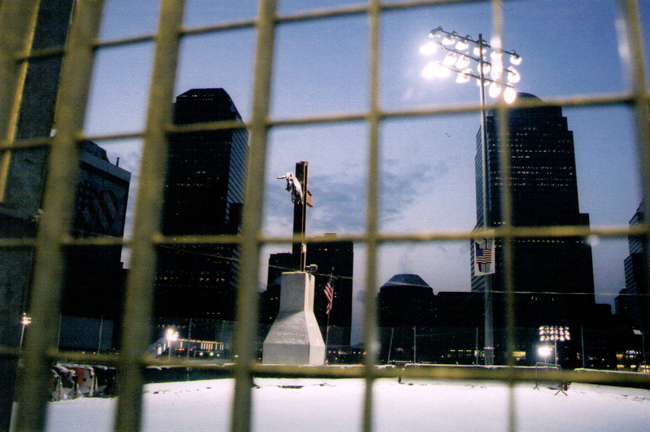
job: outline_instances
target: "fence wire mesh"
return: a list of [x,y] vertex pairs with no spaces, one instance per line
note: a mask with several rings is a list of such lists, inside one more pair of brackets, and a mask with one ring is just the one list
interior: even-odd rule
[[[54,361],[99,362],[117,366],[120,394],[114,430],[139,430],[142,424],[142,394],[144,366],[166,365],[211,369],[218,366],[177,358],[166,361],[144,355],[150,338],[157,246],[165,244],[222,244],[236,242],[241,246],[240,271],[234,345],[237,360],[233,365],[217,367],[228,370],[236,381],[231,416],[231,431],[251,431],[251,378],[259,373],[307,377],[354,377],[366,380],[362,430],[373,431],[373,380],[394,377],[467,380],[534,381],[536,372],[515,367],[514,284],[512,269],[513,241],[524,238],[604,237],[650,236],[649,225],[584,227],[577,226],[517,227],[513,225],[510,186],[504,181],[501,205],[505,221],[495,230],[433,230],[404,234],[385,233],[380,229],[381,129],[385,122],[396,119],[429,118],[481,112],[482,104],[433,104],[417,108],[383,109],[381,102],[380,28],[384,14],[430,7],[452,7],[464,1],[451,0],[387,2],[372,0],[367,3],[279,14],[275,0],[259,0],[257,17],[192,28],[183,27],[184,1],[160,0],[156,33],[106,40],[98,39],[104,2],[80,0],[68,4],[74,7],[65,45],[37,46],[39,10],[47,6],[37,0],[0,1],[0,83],[0,151],[0,200],[4,200],[12,158],[23,149],[48,149],[47,177],[42,216],[35,236],[9,236],[0,239],[3,253],[27,252],[36,257],[30,291],[32,323],[24,348],[19,348],[14,337],[6,337],[0,352],[4,366],[21,358],[24,377],[14,391],[19,403],[15,431],[44,430],[49,366]],[[269,135],[271,128],[363,122],[368,130],[364,232],[338,237],[365,246],[363,342],[366,351],[363,366],[350,368],[271,366],[258,363],[255,352],[255,336],[257,332],[258,278],[262,247],[271,244],[292,244],[294,236],[268,236],[263,229],[263,218]],[[403,370],[377,368],[377,272],[380,246],[401,243],[425,243],[493,237],[503,241],[506,264],[507,368],[410,368]],[[219,122],[181,127],[172,125],[172,103],[183,38],[223,33],[252,28],[256,32],[251,116],[244,124],[250,133],[248,173],[246,196],[240,236],[198,236],[164,237],[160,229],[168,134],[196,130],[229,129],[241,122]],[[309,24],[348,16],[365,17],[368,23],[368,109],[363,111],[274,118],[270,115],[277,27],[293,23]],[[60,314],[61,293],[64,285],[65,248],[81,245],[100,248],[120,244],[131,248],[131,262],[127,283],[123,337],[119,356],[61,352],[57,349],[57,328],[49,324]],[[70,228],[79,155],[76,144],[83,139],[103,140],[137,138],[144,142],[133,236],[128,239],[72,238]],[[94,63],[99,51],[149,42],[155,46],[144,130],[93,136],[84,136],[84,122]],[[563,95],[541,101],[518,101],[519,107],[557,106],[579,108],[607,106],[629,106],[634,114],[634,134],[640,160],[643,199],[650,203],[650,119],[644,43],[637,1],[621,0],[618,5],[630,54],[622,59],[631,77],[629,90],[616,94]],[[52,137],[20,135],[18,125],[26,90],[26,78],[29,65],[43,59],[62,59],[55,116],[56,134]],[[548,371],[549,381],[650,383],[650,375],[610,376],[599,372]],[[503,35],[503,2],[496,0],[491,2],[494,35]],[[490,106],[500,116],[508,116],[508,106],[498,103]],[[500,122],[499,142],[507,142],[507,122]],[[510,430],[516,430],[514,407],[510,408]],[[510,154],[502,152],[501,165],[509,168]],[[3,322],[3,336],[16,327]],[[64,9],[57,18],[67,23]],[[14,310],[7,320],[18,320]]]

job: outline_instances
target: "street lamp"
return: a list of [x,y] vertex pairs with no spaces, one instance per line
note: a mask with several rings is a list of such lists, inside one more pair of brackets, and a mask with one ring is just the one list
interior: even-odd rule
[[22,326],[21,331],[20,342],[19,347],[22,348],[25,330],[27,326],[31,323],[32,319],[25,313],[24,312],[21,320],[21,324]]
[[[431,41],[419,49],[423,55],[430,56],[441,50],[447,53],[442,61],[431,61],[422,72],[422,76],[426,78],[438,77],[443,78],[455,73],[457,83],[468,83],[473,77],[479,85],[481,109],[482,186],[483,228],[487,230],[490,225],[488,208],[487,165],[487,144],[485,87],[489,84],[488,94],[494,99],[502,95],[508,105],[516,101],[517,93],[513,85],[520,81],[521,76],[514,66],[521,64],[521,57],[514,51],[502,50],[500,40],[495,40],[491,45],[484,41],[482,34],[478,34],[478,39],[474,39],[470,36],[460,36],[456,31],[448,32],[439,27],[430,32]],[[485,278],[484,288],[485,304],[485,365],[494,365],[493,306],[491,272],[482,273]],[[504,58],[508,58],[510,65],[504,67]],[[470,67],[471,63],[475,64],[475,70]]]
[[563,342],[571,340],[570,332],[568,326],[539,326],[539,336],[541,342],[554,342],[555,350],[555,356],[554,354],[555,362],[556,367],[557,365],[558,356],[557,347],[557,341]]
[[171,359],[172,343],[177,340],[178,340],[179,336],[179,333],[172,328],[170,328],[166,330],[165,337],[168,343],[168,358]]

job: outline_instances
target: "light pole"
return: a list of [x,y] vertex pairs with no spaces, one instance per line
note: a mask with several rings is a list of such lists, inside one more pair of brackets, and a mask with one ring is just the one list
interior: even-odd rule
[[[448,76],[454,71],[457,75],[456,83],[468,83],[473,77],[477,82],[480,92],[481,114],[482,209],[482,226],[486,231],[490,225],[488,206],[488,188],[486,110],[485,86],[489,84],[489,96],[496,98],[502,95],[506,103],[513,103],[518,95],[513,85],[521,80],[520,73],[512,66],[504,67],[503,56],[509,57],[510,63],[515,66],[521,64],[521,57],[514,51],[507,51],[500,48],[500,42],[491,45],[484,41],[481,33],[476,40],[469,36],[460,36],[456,31],[448,32],[439,27],[430,32],[429,37],[433,40],[421,48],[422,55],[431,55],[441,50],[447,53],[443,61],[432,61],[423,69],[422,76],[426,78],[436,77],[443,78]],[[485,365],[494,365],[493,295],[492,290],[492,275],[495,271],[495,265],[491,258],[487,262],[483,256],[482,266],[484,270],[480,274],[484,279],[485,329]],[[469,67],[473,61],[476,65],[476,71]],[[485,249],[491,249],[486,246],[489,240],[485,239]]]
[[641,352],[643,361],[645,362],[646,357],[645,356],[645,337],[644,332],[638,329],[633,329],[633,334],[638,336],[639,334],[642,338]]
[[22,326],[21,331],[20,342],[19,347],[22,348],[25,331],[26,327],[31,323],[32,319],[25,313],[23,313],[23,315],[21,319],[21,324]]

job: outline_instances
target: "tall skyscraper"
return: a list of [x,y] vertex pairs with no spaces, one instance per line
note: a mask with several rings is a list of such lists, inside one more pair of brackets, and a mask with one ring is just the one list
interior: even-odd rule
[[[562,226],[589,225],[588,214],[580,213],[579,209],[573,136],[562,113],[561,106],[538,107],[510,110],[508,119],[510,175],[508,179],[512,195],[513,225],[521,227]],[[569,326],[578,333],[581,317],[594,301],[593,269],[590,246],[578,237],[558,238],[528,238],[515,240],[513,267],[516,297],[516,326],[531,329],[543,325],[558,325]],[[487,209],[483,208],[482,143],[480,130],[477,137],[476,172],[477,207],[477,226],[483,227],[483,218],[488,217],[488,226],[497,227],[504,223],[500,203],[504,175],[499,162],[501,150],[497,135],[498,119],[496,113],[490,112],[486,120],[487,142]],[[501,292],[505,292],[503,246],[497,241],[495,253],[496,273],[491,276],[476,276],[472,265],[472,291],[483,291],[486,278],[491,277],[495,300],[494,329],[504,328]],[[539,99],[530,94],[519,93],[519,99]],[[532,349],[530,345],[521,348]]]
[[[169,140],[169,155],[164,196],[162,228],[165,235],[214,235],[237,234],[240,228],[244,195],[249,133],[243,128],[171,134]],[[235,245],[167,245],[160,248],[156,280],[156,316],[170,318],[198,318],[218,320],[234,320],[239,251]],[[193,89],[178,96],[174,108],[174,124],[181,125],[228,120],[241,120],[241,116],[231,98],[223,88],[209,89]]]
[[[645,335],[650,335],[650,304],[646,265],[647,256],[646,249],[646,243],[643,237],[639,236],[629,236],[628,240],[629,250],[629,256],[624,260],[625,276],[625,289],[621,291],[621,295],[616,300],[616,313],[629,319],[631,323],[634,327]],[[634,215],[629,222],[630,226],[638,225],[645,222],[645,214],[644,203],[641,203]],[[645,336],[642,341],[647,343],[644,349],[644,353],[648,352],[647,346],[649,337]]]

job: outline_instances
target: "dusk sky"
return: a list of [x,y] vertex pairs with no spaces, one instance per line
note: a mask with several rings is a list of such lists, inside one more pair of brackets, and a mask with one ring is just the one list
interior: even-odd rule
[[[384,121],[381,130],[382,161],[381,230],[393,233],[472,229],[476,223],[474,163],[476,136],[481,119],[478,113]],[[630,88],[619,52],[619,39],[616,28],[617,8],[616,0],[501,1],[505,22],[503,48],[516,51],[524,60],[518,68],[522,78],[516,89],[545,99],[578,95],[615,94]],[[316,206],[309,211],[308,235],[362,233],[364,229],[368,125],[361,121],[318,126],[278,127],[271,130],[268,157],[264,232],[274,235],[291,235],[292,205],[283,183],[275,177],[294,169],[296,161],[310,161],[310,186]],[[277,29],[271,117],[281,119],[336,113],[362,113],[369,108],[368,17],[362,15],[279,25]],[[418,51],[428,40],[428,32],[438,26],[477,38],[480,32],[486,40],[494,34],[490,2],[471,4],[421,7],[384,13],[381,21],[380,86],[381,106],[388,111],[440,105],[478,103],[479,93],[476,83],[456,84],[453,76],[443,80],[422,78],[421,71],[430,60]],[[590,213],[592,226],[626,225],[641,201],[631,110],[618,106],[563,109],[574,137],[581,212]],[[143,130],[153,51],[151,42],[98,51],[85,131],[89,136]],[[251,110],[255,41],[254,28],[188,37],[183,42],[175,94],[194,88],[222,87],[229,93],[245,121],[250,120]],[[436,291],[470,291],[470,262],[468,241],[382,247],[377,280],[382,284],[398,273],[417,273]],[[155,32],[157,0],[107,0],[101,38],[106,40]],[[626,239],[595,241],[593,249],[597,301],[613,304],[614,295],[624,287],[623,261],[628,253]],[[257,11],[256,1],[188,0],[185,27],[254,18]],[[129,217],[132,221],[142,144],[137,140],[96,142],[108,151],[110,159],[133,173]],[[279,15],[310,9],[359,2],[279,0]],[[355,322],[360,316],[364,277],[364,249],[355,247]],[[290,250],[286,245],[264,248],[262,258],[265,263],[269,253]],[[641,0],[642,18],[650,19],[650,1]],[[645,26],[645,42],[650,41],[649,26]]]

